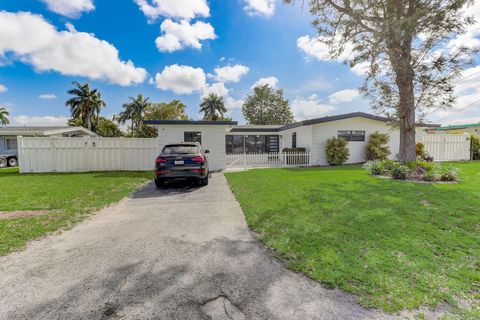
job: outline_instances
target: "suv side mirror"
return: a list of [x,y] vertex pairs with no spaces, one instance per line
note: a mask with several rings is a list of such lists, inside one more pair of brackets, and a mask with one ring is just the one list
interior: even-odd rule
[[208,150],[205,150],[206,155],[207,154],[211,152],[207,149]]

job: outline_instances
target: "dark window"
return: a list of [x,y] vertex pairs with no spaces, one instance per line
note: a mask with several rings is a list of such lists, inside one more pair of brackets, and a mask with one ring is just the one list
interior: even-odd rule
[[275,135],[270,135],[272,136],[266,136],[266,152],[271,153],[278,153],[279,151],[279,136]]
[[292,148],[296,148],[297,146],[297,137],[296,132],[293,132],[292,135]]
[[226,135],[226,154],[237,153],[274,153],[279,152],[279,136],[275,135],[246,135],[248,136],[240,135]]
[[5,138],[6,149],[10,151],[18,150],[17,149],[17,139],[16,137],[14,138]]
[[202,136],[201,132],[184,132],[184,142],[199,142],[201,145],[202,141]]
[[348,131],[344,130],[342,131],[338,131],[338,137],[344,138],[347,141],[365,141],[365,131]]

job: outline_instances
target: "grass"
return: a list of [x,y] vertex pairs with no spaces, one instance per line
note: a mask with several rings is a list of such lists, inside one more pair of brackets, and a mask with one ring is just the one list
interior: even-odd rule
[[435,307],[440,301],[446,301],[455,307],[459,298],[469,302],[473,316],[480,318],[480,184],[480,162],[454,164],[461,170],[462,183],[456,184],[421,184],[410,182],[379,179],[368,175],[365,170],[358,166],[302,169],[268,169],[226,174],[228,181],[243,209],[250,226],[264,243],[274,249],[276,253],[291,269],[299,271],[331,287],[338,287],[359,296],[359,301],[363,306],[380,308],[388,312],[395,312],[404,309],[415,309],[421,306]]
[[24,246],[26,242],[63,228],[68,228],[83,219],[91,213],[120,200],[131,192],[144,182],[151,178],[152,173],[142,172],[77,173],[59,174],[19,174],[16,168],[0,170],[0,211],[17,211],[48,210],[50,214],[43,216],[0,220],[0,255],[6,254]]

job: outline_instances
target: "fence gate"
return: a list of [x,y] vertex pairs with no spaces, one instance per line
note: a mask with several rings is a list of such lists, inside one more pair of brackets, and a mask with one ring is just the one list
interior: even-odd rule
[[248,153],[230,154],[226,154],[226,171],[236,171],[257,168],[289,167],[296,167],[311,166],[311,156],[309,152],[301,153],[286,153],[280,152],[278,153],[258,153],[246,154]]
[[417,142],[423,143],[428,154],[434,158],[434,161],[455,161],[470,160],[471,156],[470,151],[470,136],[467,134],[419,134],[417,137]]
[[127,138],[95,138],[87,137],[83,138],[43,137],[18,137],[18,145],[20,173],[47,172],[75,172],[98,171],[134,171],[153,170],[155,158],[159,152],[161,147],[159,139]]

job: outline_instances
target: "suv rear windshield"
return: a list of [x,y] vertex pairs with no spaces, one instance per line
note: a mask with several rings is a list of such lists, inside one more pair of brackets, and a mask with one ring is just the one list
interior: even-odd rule
[[163,148],[162,154],[196,154],[200,153],[199,149],[197,146],[193,145],[168,145]]

